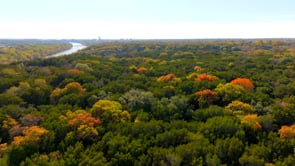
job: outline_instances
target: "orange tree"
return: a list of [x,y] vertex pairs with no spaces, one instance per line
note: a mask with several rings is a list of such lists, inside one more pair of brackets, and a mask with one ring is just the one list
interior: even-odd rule
[[287,126],[284,125],[284,127],[283,125],[279,131],[280,138],[289,139],[295,138],[295,125]]
[[239,85],[243,87],[246,91],[252,91],[254,89],[254,85],[251,80],[250,80],[246,78],[237,78],[233,80],[230,82],[230,83],[234,85]]

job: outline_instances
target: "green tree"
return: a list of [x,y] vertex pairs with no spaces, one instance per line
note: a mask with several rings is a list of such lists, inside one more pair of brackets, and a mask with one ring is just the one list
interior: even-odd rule
[[19,97],[13,94],[0,94],[0,107],[7,105],[21,105],[25,104],[25,103],[22,98]]
[[222,116],[231,115],[232,113],[228,111],[223,108],[218,106],[212,105],[207,108],[199,109],[195,110],[192,114],[192,118],[197,121],[201,121],[205,122],[207,119],[217,116]]
[[222,163],[230,165],[238,165],[238,161],[241,156],[243,153],[244,149],[244,145],[242,141],[237,138],[233,137],[231,138],[221,139],[217,139],[215,143],[215,151],[217,155],[222,162]]
[[240,165],[243,166],[253,166],[251,165],[256,166],[264,166],[265,163],[263,159],[259,159],[258,157],[254,156],[243,155],[239,160]]
[[119,98],[119,100],[122,104],[126,104],[128,106],[128,110],[129,110],[132,112],[138,110],[146,110],[144,111],[150,112],[151,108],[152,101],[154,100],[154,97],[152,93],[151,92],[147,92],[135,89],[132,89],[124,94],[124,95]]
[[239,123],[236,118],[228,116],[225,116],[223,117],[218,116],[216,117],[209,118],[203,126],[202,129],[202,131],[211,141],[216,139],[217,138],[231,137],[235,135],[241,128],[240,124]]

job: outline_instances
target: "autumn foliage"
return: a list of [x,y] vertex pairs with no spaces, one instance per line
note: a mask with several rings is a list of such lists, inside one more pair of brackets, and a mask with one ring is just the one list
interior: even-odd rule
[[206,90],[202,90],[195,93],[195,94],[197,98],[199,103],[207,104],[210,105],[215,101],[219,99],[218,93],[209,89],[204,89]]
[[199,66],[195,66],[194,69],[195,71],[199,72],[204,70],[205,69]]
[[173,74],[166,74],[168,75],[164,75],[157,78],[157,81],[160,82],[169,81],[174,79],[175,78],[177,77]]
[[[244,166],[248,165],[261,166],[295,166],[295,57],[295,39],[237,40],[154,40],[91,40],[80,41],[88,45],[86,49],[81,50],[74,55],[45,59],[33,58],[29,62],[22,58],[9,65],[0,65],[0,166],[69,165],[93,166],[99,165],[215,165]],[[14,41],[0,39],[0,61],[10,57],[18,57],[18,51],[6,55],[2,50],[14,48]],[[35,40],[19,40],[20,44],[39,42]],[[29,57],[34,56],[34,51],[26,51]],[[67,40],[60,42],[71,42]]]
[[252,82],[250,82],[252,81],[246,78],[237,78],[233,80],[230,82],[230,83],[234,85],[239,85],[243,87],[246,91],[250,91],[254,89],[254,86]]
[[67,72],[72,75],[80,75],[84,74],[84,71],[77,69],[69,69]]
[[157,78],[157,81],[160,82],[172,81],[172,80],[176,81],[180,81],[180,78],[178,78],[174,75],[176,74],[166,74],[168,75],[164,75]]
[[3,156],[3,155],[7,149],[7,143],[2,143],[4,144],[0,144],[0,158],[4,157]]
[[143,72],[148,70],[148,68],[141,66],[143,67],[138,67],[134,65],[130,65],[132,66],[129,66],[129,69],[135,72],[139,72],[137,73]]
[[68,116],[73,116],[73,117],[70,121],[69,119],[68,125],[76,127],[81,125],[85,125],[89,127],[93,127],[101,123],[100,120],[93,117],[92,116],[90,113],[83,112],[79,112],[77,113],[73,114],[75,115],[70,115],[71,113],[68,114]]
[[242,116],[241,123],[242,124],[254,130],[255,131],[257,131],[261,129],[262,127],[260,123],[259,124],[259,120],[257,114],[247,114],[249,115],[245,115],[243,118]]
[[65,87],[61,89],[62,88],[57,88],[54,90],[52,92],[50,96],[51,102],[56,103],[57,103],[58,100],[60,96],[71,93],[81,94],[81,93],[85,92],[85,88],[84,90],[83,87],[79,84],[81,83],[75,82],[70,82],[72,83],[68,83]]
[[42,136],[48,132],[47,130],[41,127],[37,126],[32,126],[30,127],[25,127],[25,128],[22,133],[23,133],[23,136],[17,136],[13,138],[12,146],[16,146],[28,143],[37,143],[41,140],[41,136]]
[[230,110],[232,111],[234,115],[240,115],[251,114],[255,112],[255,108],[249,104],[247,103],[242,102],[237,100],[236,100],[232,102],[225,107],[225,108]]
[[78,110],[74,112],[70,111],[68,111],[65,116],[61,116],[60,119],[60,120],[68,122],[67,123],[67,125],[73,128],[74,128],[74,132],[71,132],[67,135],[72,135],[77,138],[80,139],[90,138],[98,135],[98,132],[94,127],[100,124],[101,122],[99,119],[92,117],[93,116],[89,113],[83,110]]
[[64,91],[72,93],[81,93],[85,92],[85,88],[84,90],[81,85],[79,84],[81,83],[75,82],[70,82],[72,83],[68,83],[63,90]]
[[139,73],[145,71],[149,70],[148,69],[144,67],[140,67],[137,69],[137,73],[138,71]]
[[6,119],[2,121],[2,127],[6,129],[12,128],[13,127],[17,125],[18,123],[16,120],[9,115],[6,115]]
[[279,131],[280,138],[289,139],[295,138],[295,125],[287,126],[284,125],[284,127],[283,125]]
[[194,80],[200,75],[198,73],[194,72],[192,73],[191,73],[185,77],[189,80]]
[[108,100],[99,100],[94,104],[92,108],[92,112],[96,115],[100,117],[100,119],[104,122],[112,121],[113,122],[125,122],[130,120],[130,115],[128,111],[122,110],[122,106],[119,102]]
[[211,75],[205,74],[200,74],[195,80],[196,82],[205,81],[206,81],[212,82],[217,78]]

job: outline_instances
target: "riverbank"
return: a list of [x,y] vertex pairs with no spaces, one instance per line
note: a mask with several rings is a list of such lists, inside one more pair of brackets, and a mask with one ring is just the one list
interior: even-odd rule
[[47,56],[46,58],[52,58],[62,56],[71,54],[83,49],[87,47],[87,46],[84,45],[80,43],[70,42],[72,44],[72,48],[68,50],[63,51],[52,55]]

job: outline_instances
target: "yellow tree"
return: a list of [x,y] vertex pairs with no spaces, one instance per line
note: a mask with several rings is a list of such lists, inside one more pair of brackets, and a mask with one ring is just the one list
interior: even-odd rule
[[6,90],[7,95],[8,94],[23,95],[27,90],[31,88],[30,84],[27,82],[20,82],[18,87],[14,86],[13,86]]
[[205,69],[199,66],[195,66],[194,69],[195,71],[200,72],[204,70]]
[[253,114],[255,112],[255,108],[249,104],[239,101],[235,100],[237,101],[234,101],[227,105],[225,108],[232,111],[234,113],[232,114],[238,115]]
[[130,117],[131,119],[129,112],[127,111],[122,110],[122,106],[119,102],[108,100],[100,100],[94,104],[91,110],[96,115],[100,117],[103,122],[111,122],[109,121],[116,122],[121,122],[130,121]]
[[42,79],[38,78],[40,79],[35,79],[34,81],[34,85],[39,88],[47,88],[48,86],[48,85],[45,79]]
[[251,129],[255,131],[261,130],[262,127],[260,123],[259,124],[259,120],[257,114],[248,114],[241,118],[241,124],[245,125],[245,126],[250,128]]
[[2,121],[2,128],[9,129],[17,125],[18,123],[16,120],[9,115],[6,115],[6,119]]
[[185,77],[189,80],[194,80],[200,75],[198,73],[194,72],[189,74]]

